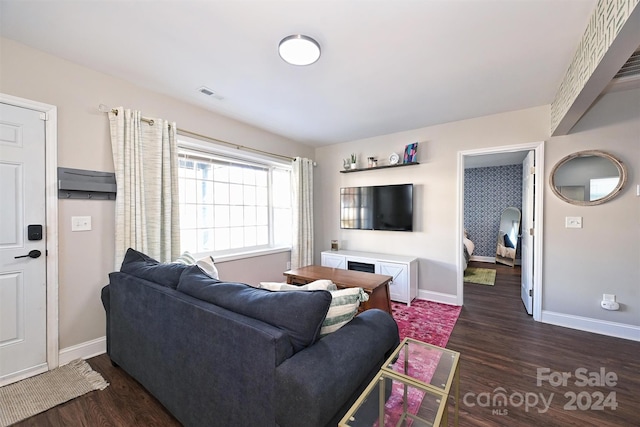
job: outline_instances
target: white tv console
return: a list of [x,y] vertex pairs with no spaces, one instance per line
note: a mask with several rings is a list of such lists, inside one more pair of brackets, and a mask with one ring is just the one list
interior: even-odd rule
[[418,291],[418,263],[415,257],[365,252],[342,250],[337,251],[325,251],[321,252],[321,265],[334,268],[367,271],[379,274],[392,276],[393,278],[389,288],[391,300],[404,303],[410,305],[411,301],[416,298]]

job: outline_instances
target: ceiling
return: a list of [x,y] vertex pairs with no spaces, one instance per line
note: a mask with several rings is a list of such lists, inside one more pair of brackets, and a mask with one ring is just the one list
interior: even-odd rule
[[[575,52],[597,0],[485,0],[285,1],[50,1],[0,0],[0,35],[157,92],[162,93],[311,146],[333,144],[551,103]],[[276,53],[280,39],[295,33],[305,34],[318,40],[323,52],[318,62],[306,67],[287,65]],[[204,85],[217,93],[209,98],[197,91]]]

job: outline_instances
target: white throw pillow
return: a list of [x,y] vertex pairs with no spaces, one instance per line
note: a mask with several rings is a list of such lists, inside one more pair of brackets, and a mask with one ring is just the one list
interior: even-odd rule
[[361,288],[347,288],[334,291],[331,291],[332,297],[332,301],[325,319],[322,325],[320,333],[320,338],[337,330],[353,319],[357,313],[360,303],[368,301],[369,295]]
[[321,280],[317,280],[301,286],[284,283],[276,282],[260,282],[260,288],[267,289],[273,291],[305,290],[336,290],[337,286],[330,280],[323,279]]
[[281,289],[282,285],[286,284],[286,282],[260,282],[259,287],[260,288],[269,290],[274,291],[278,291]]
[[198,260],[195,263],[203,273],[214,279],[219,280],[219,274],[217,269],[214,263],[214,259],[209,256]]

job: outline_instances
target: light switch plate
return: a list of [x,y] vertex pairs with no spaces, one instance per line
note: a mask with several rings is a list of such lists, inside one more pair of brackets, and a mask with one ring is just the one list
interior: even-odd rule
[[72,227],[71,231],[88,231],[92,229],[91,222],[91,216],[75,216],[71,217]]
[[565,227],[568,228],[582,228],[582,217],[566,217],[565,220]]

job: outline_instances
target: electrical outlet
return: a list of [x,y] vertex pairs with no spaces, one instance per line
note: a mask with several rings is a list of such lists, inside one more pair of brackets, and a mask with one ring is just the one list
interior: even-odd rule
[[289,270],[291,269],[291,263],[289,260],[286,264],[286,269]]

